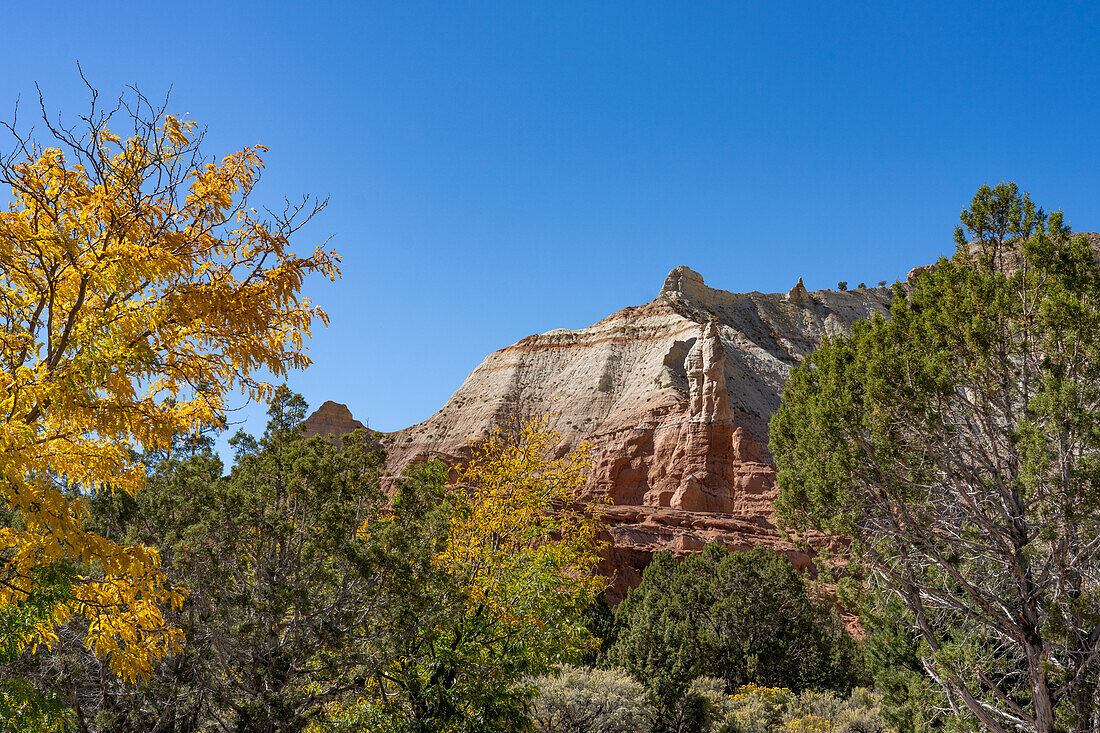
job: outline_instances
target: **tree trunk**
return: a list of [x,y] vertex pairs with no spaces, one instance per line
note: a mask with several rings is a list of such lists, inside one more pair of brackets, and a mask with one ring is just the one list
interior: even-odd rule
[[1034,713],[1036,733],[1055,733],[1053,711],[1046,671],[1043,664],[1043,648],[1029,644],[1027,648],[1027,657],[1032,696],[1032,704]]

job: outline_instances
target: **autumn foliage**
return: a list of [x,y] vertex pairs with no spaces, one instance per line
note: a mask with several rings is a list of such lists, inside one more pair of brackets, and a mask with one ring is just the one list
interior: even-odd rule
[[501,622],[513,628],[543,628],[555,614],[586,605],[606,587],[606,580],[595,573],[599,557],[598,521],[590,506],[579,505],[577,498],[589,474],[589,446],[585,443],[565,453],[558,433],[550,429],[546,417],[535,417],[504,429],[494,428],[483,443],[473,448],[471,459],[463,466],[456,487],[462,509],[452,523],[450,541],[438,560],[441,565],[462,574],[475,602],[484,603]]
[[320,207],[303,203],[263,217],[247,205],[263,168],[263,146],[248,147],[214,162],[200,155],[203,132],[194,122],[163,112],[137,93],[106,113],[95,107],[71,129],[46,120],[48,146],[14,129],[16,148],[0,164],[0,177],[11,190],[11,200],[0,220],[0,495],[14,519],[0,530],[0,612],[14,613],[34,592],[43,567],[74,567],[64,599],[50,604],[42,618],[18,632],[17,646],[52,641],[55,625],[77,615],[88,620],[87,643],[118,675],[131,679],[147,676],[155,659],[178,646],[178,632],[166,625],[161,608],[181,601],[182,591],[166,584],[155,549],[121,545],[84,529],[90,495],[104,490],[133,492],[140,488],[146,475],[131,451],[164,446],[176,435],[222,422],[230,393],[239,388],[248,398],[268,397],[271,387],[255,376],[261,369],[276,377],[309,364],[301,348],[314,320],[326,316],[299,293],[306,277],[314,273],[335,279],[337,254],[319,249],[304,258],[291,253],[287,239]]
[[387,647],[394,659],[378,672],[369,697],[336,714],[349,720],[347,730],[373,729],[416,730],[524,730],[531,678],[589,649],[595,641],[584,623],[584,611],[608,583],[596,572],[602,546],[596,508],[576,501],[589,473],[588,445],[570,449],[542,416],[492,429],[484,441],[472,446],[470,459],[452,473],[439,462],[413,466],[401,480],[389,520],[376,529],[391,558],[405,557],[409,580],[399,602],[391,603],[392,635]]

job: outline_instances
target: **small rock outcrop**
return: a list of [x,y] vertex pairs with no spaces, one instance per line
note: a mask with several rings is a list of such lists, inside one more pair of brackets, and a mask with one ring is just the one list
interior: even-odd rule
[[906,280],[906,285],[912,287],[920,276],[925,273],[932,271],[935,267],[934,263],[931,265],[926,265],[913,268],[907,273]]
[[330,401],[326,401],[304,421],[305,437],[320,435],[334,438],[366,426],[354,418],[347,405]]
[[674,298],[685,299],[692,299],[706,290],[704,279],[699,273],[686,266],[679,266],[671,271],[664,282],[659,294]]
[[788,302],[797,303],[811,303],[812,299],[808,291],[804,285],[803,280],[800,276],[798,281],[785,296],[784,300]]

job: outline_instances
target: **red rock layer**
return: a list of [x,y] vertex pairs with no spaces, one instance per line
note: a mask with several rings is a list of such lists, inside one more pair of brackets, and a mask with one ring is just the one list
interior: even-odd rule
[[[383,437],[390,470],[395,474],[412,461],[437,458],[454,464],[464,458],[468,442],[479,439],[492,425],[534,414],[552,415],[551,425],[563,435],[566,449],[586,439],[592,446],[593,468],[585,493],[588,498],[611,499],[604,515],[610,542],[606,569],[614,575],[612,599],[622,598],[656,550],[690,553],[715,540],[737,550],[763,544],[788,554],[798,567],[809,567],[810,558],[785,540],[774,525],[775,472],[766,449],[767,422],[777,406],[791,367],[805,358],[824,336],[848,332],[855,321],[887,309],[891,294],[888,288],[861,288],[849,291],[807,291],[800,278],[787,294],[734,293],[708,288],[699,274],[683,266],[671,271],[656,299],[644,305],[624,309],[583,330],[560,329],[529,337],[489,355],[437,413],[422,423]],[[1091,244],[1100,251],[1100,235],[1089,234]]]
[[[784,540],[774,526],[771,505],[776,493],[775,475],[765,448],[767,419],[778,405],[780,390],[792,365],[803,359],[824,335],[845,332],[855,320],[884,309],[889,297],[887,289],[807,292],[800,282],[789,294],[736,294],[708,288],[698,274],[683,266],[672,271],[655,301],[624,309],[583,330],[560,329],[529,337],[487,356],[442,409],[425,422],[383,437],[390,471],[396,475],[411,461],[438,458],[453,464],[466,457],[468,444],[511,418],[547,413],[569,449],[584,440],[592,444],[593,470],[583,493],[590,499],[611,500],[604,514],[610,546],[605,569],[613,575],[612,601],[640,580],[640,573],[655,551],[694,552],[713,540],[739,550],[763,544],[789,554],[798,566],[809,566],[809,557]],[[358,426],[345,406],[327,402],[307,422],[308,432],[335,435]]]
[[784,539],[774,526],[772,504],[776,494],[775,472],[765,447],[767,420],[779,404],[780,391],[792,366],[802,360],[824,335],[846,332],[854,321],[884,310],[890,296],[886,288],[809,292],[799,283],[788,294],[732,293],[708,288],[698,274],[683,266],[672,271],[656,299],[642,306],[626,308],[587,328],[534,335],[488,356],[439,412],[421,424],[384,436],[390,470],[396,473],[411,461],[438,458],[453,464],[465,458],[467,445],[509,418],[551,413],[551,425],[562,434],[567,448],[586,440],[592,445],[593,467],[584,496],[611,500],[604,516],[610,543],[606,569],[615,576],[611,597],[615,601],[640,580],[640,573],[655,551],[694,552],[713,540],[739,550],[763,544],[788,554],[798,566],[809,566],[809,557]]

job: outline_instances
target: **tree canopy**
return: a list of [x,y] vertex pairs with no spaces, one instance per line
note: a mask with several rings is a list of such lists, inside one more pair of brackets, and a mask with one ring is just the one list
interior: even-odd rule
[[585,611],[608,582],[596,572],[601,546],[598,519],[593,507],[576,501],[587,476],[587,445],[565,451],[560,435],[548,428],[546,418],[532,418],[493,428],[482,443],[472,446],[471,457],[449,482],[447,468],[438,463],[415,466],[404,479],[393,503],[393,546],[406,548],[410,592],[401,612],[408,616],[407,634],[393,639],[398,662],[378,675],[377,698],[386,702],[374,707],[395,730],[426,731],[445,729],[477,731],[522,730],[528,725],[527,701],[533,693],[531,679],[588,651],[594,643],[586,625]]
[[69,562],[96,565],[99,574],[72,574],[65,598],[51,605],[46,619],[17,631],[13,644],[53,643],[55,625],[75,615],[88,619],[86,643],[118,674],[131,679],[149,675],[155,659],[179,648],[180,633],[165,622],[162,607],[179,605],[185,592],[166,583],[155,548],[120,544],[85,529],[89,496],[103,490],[132,492],[140,488],[146,476],[133,452],[165,446],[176,436],[222,421],[230,393],[237,388],[253,399],[270,395],[270,386],[256,377],[262,369],[277,377],[309,363],[302,346],[313,322],[326,316],[299,293],[311,272],[335,279],[337,255],[319,248],[307,256],[293,254],[288,240],[317,208],[304,201],[277,214],[260,215],[248,204],[263,167],[263,146],[248,147],[213,162],[202,155],[203,130],[194,122],[168,113],[136,92],[102,112],[93,93],[91,109],[70,127],[43,114],[45,142],[10,125],[15,146],[0,161],[0,180],[11,189],[11,201],[0,216],[0,496],[16,516],[0,530],[0,609],[20,605],[34,594],[40,569]]
[[[109,665],[83,646],[87,621],[76,617],[58,626],[56,644],[0,660],[0,680],[20,682],[0,704],[34,701],[38,720],[53,720],[61,709],[74,730],[101,732],[133,730],[322,731],[487,731],[527,729],[534,677],[586,652],[592,643],[583,612],[607,582],[595,574],[599,545],[594,511],[573,501],[585,474],[584,451],[558,453],[560,441],[539,419],[493,433],[451,481],[449,468],[438,462],[413,464],[387,498],[379,485],[384,459],[376,434],[361,429],[336,441],[303,435],[304,401],[280,387],[271,402],[268,429],[258,439],[239,432],[231,441],[237,456],[227,475],[206,436],[188,437],[143,458],[149,474],[140,493],[104,492],[89,499],[88,531],[157,549],[168,583],[190,589],[179,607],[165,610],[165,621],[181,631],[178,648],[154,664],[146,680],[130,681],[106,673]],[[27,684],[45,694],[20,696]]]
[[804,689],[815,688],[850,688],[860,671],[855,646],[828,601],[817,601],[809,594],[805,580],[787,558],[761,546],[746,552],[734,552],[712,543],[701,552],[678,560],[670,553],[658,553],[644,571],[642,583],[615,609],[615,639],[607,659],[621,666],[648,689],[660,714],[654,730],[680,730],[674,722],[681,699],[695,679],[705,676],[722,680],[727,694],[748,683]]
[[60,628],[54,649],[24,656],[6,669],[66,702],[74,730],[97,731],[149,730],[178,731],[214,726],[240,731],[300,730],[317,717],[325,704],[350,690],[362,690],[364,675],[390,661],[382,641],[394,603],[396,579],[388,552],[363,527],[381,522],[386,498],[379,485],[383,456],[371,434],[361,429],[337,442],[302,436],[303,400],[280,387],[270,404],[268,429],[258,439],[241,433],[231,440],[238,457],[227,476],[207,436],[188,437],[143,458],[150,474],[141,492],[105,492],[91,498],[87,528],[125,543],[156,547],[169,582],[189,589],[179,608],[165,610],[166,621],[182,632],[178,650],[154,665],[148,679],[134,684],[105,673],[107,665],[83,648],[84,625],[76,618]]
[[872,583],[901,602],[918,637],[922,666],[940,687],[947,712],[993,731],[1095,730],[1100,723],[1097,689],[1100,658],[1100,272],[1086,238],[1072,235],[1060,211],[1047,215],[1012,183],[980,188],[961,218],[955,255],[921,274],[911,288],[896,286],[889,316],[858,324],[850,336],[828,338],[792,375],[770,429],[781,491],[776,507],[786,525],[854,538],[853,555],[867,567]]

